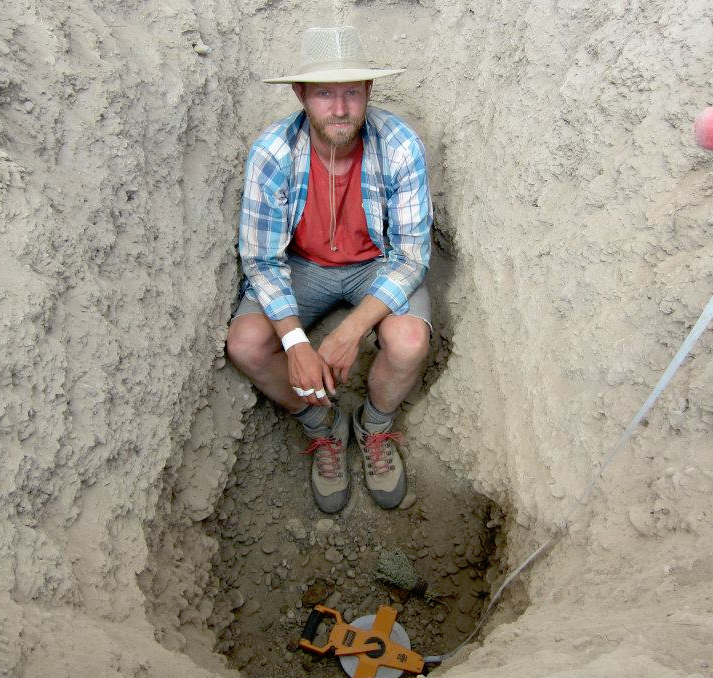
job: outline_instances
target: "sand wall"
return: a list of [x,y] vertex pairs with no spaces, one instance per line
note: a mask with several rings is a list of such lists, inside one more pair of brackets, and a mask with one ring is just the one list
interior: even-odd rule
[[[377,101],[406,116],[422,132],[429,154],[437,216],[437,241],[450,262],[433,282],[448,307],[443,333],[453,349],[440,377],[410,416],[409,436],[473,479],[473,486],[510,508],[512,563],[552,532],[664,369],[713,290],[712,155],[694,147],[690,126],[697,111],[711,103],[713,28],[704,1],[579,3],[525,2],[265,2],[23,3],[8,0],[0,14],[0,329],[0,484],[0,667],[10,676],[209,676],[221,672],[202,627],[211,610],[209,561],[215,546],[202,532],[232,462],[231,447],[254,400],[248,386],[222,360],[222,345],[236,286],[235,223],[245,151],[265,122],[294,107],[286,88],[261,86],[259,78],[291,67],[299,30],[309,25],[350,20],[363,30],[368,51],[409,72],[374,91]],[[709,675],[711,668],[711,430],[713,426],[713,343],[708,332],[633,442],[618,458],[569,535],[518,584],[533,602],[523,618],[497,627],[482,647],[446,676]],[[180,648],[208,667],[198,669]]]

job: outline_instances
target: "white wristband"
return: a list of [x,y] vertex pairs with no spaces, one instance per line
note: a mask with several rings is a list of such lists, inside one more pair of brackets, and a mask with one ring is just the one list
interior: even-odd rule
[[302,343],[310,343],[302,328],[295,328],[284,335],[281,340],[285,351],[297,344]]

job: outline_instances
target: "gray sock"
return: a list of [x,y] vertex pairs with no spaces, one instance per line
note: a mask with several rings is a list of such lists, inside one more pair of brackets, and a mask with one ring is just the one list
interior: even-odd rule
[[316,406],[308,406],[300,412],[293,414],[303,426],[307,435],[316,429],[327,427],[330,420],[330,407]]
[[389,413],[385,413],[377,409],[373,404],[368,395],[364,403],[362,415],[362,425],[367,432],[372,433],[381,433],[389,431],[391,429],[396,411]]

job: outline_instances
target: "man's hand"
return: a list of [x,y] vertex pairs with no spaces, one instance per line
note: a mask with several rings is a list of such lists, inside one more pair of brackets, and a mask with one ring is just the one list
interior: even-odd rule
[[297,387],[305,391],[314,391],[303,398],[307,404],[312,405],[326,406],[332,403],[326,395],[318,397],[320,391],[326,391],[335,396],[334,381],[328,364],[322,359],[309,343],[304,342],[295,345],[287,351],[289,381],[293,388]]
[[324,339],[318,351],[319,355],[324,359],[331,369],[333,374],[340,382],[345,383],[348,378],[350,370],[358,354],[360,341],[386,316],[390,313],[390,309],[382,302],[372,296],[367,294],[356,308],[341,322],[339,326]]
[[334,377],[342,383],[346,383],[351,368],[358,354],[360,341],[362,337],[362,332],[350,322],[348,316],[338,327],[325,337],[318,350],[318,354],[322,357],[331,370]]

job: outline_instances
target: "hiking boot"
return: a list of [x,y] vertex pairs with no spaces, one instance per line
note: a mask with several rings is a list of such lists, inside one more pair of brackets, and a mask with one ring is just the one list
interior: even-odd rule
[[319,508],[326,513],[334,513],[340,510],[346,505],[349,494],[349,475],[347,467],[347,448],[349,436],[349,420],[339,407],[335,406],[333,410],[333,418],[331,426],[326,426],[315,429],[304,426],[305,433],[314,440],[302,454],[313,454],[311,480],[314,497]]
[[381,507],[387,509],[396,508],[404,498],[406,491],[406,479],[403,463],[395,444],[403,439],[402,434],[393,432],[382,432],[370,433],[365,430],[360,423],[361,419],[362,407],[353,412],[352,422],[355,434],[362,455],[366,485],[377,504]]

